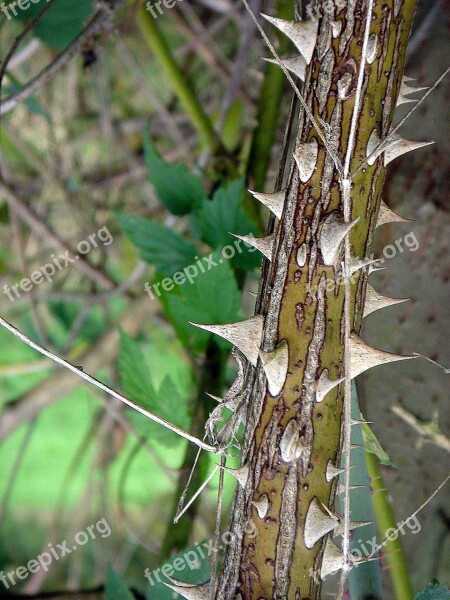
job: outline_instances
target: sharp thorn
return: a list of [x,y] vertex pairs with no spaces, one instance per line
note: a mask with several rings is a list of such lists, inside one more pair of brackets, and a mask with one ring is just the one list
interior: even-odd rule
[[322,560],[321,571],[321,579],[325,579],[329,575],[338,571],[343,568],[344,564],[344,559],[342,551],[338,547],[329,537],[326,541]]
[[399,136],[394,135],[390,139],[384,149],[384,166],[387,166],[391,161],[400,156],[411,151],[427,146],[434,143],[433,141],[427,142],[417,142],[404,139]]
[[[304,81],[306,72],[307,63],[302,55],[297,55],[299,56],[281,58],[281,61],[287,70],[288,70],[292,73],[298,77],[302,81]],[[270,63],[280,66],[279,60],[272,58],[264,58],[263,60]]]
[[233,469],[220,465],[220,468],[227,472],[235,478],[244,490],[246,486],[249,476],[249,468],[246,464],[236,469]]
[[286,194],[286,190],[281,191],[272,193],[261,193],[250,190],[248,190],[250,194],[254,196],[254,197],[268,208],[274,213],[276,217],[280,220],[282,215]]
[[366,289],[366,293],[363,317],[365,317],[380,309],[402,303],[408,301],[408,299],[399,299],[387,297],[381,295],[376,292],[373,287],[368,284]]
[[334,529],[339,525],[339,518],[324,512],[316,496],[311,500],[305,520],[304,531],[304,541],[307,548],[311,549],[318,540]]
[[416,358],[415,356],[403,356],[379,350],[365,343],[360,337],[353,333],[350,337],[350,375],[352,379],[369,369],[376,366],[398,361]]
[[359,217],[353,221],[346,223],[340,214],[336,210],[326,217],[321,227],[319,235],[319,247],[321,251],[324,265],[336,265],[339,261],[343,253],[343,249],[342,244],[346,236],[359,220]]
[[191,323],[192,325],[200,328],[212,333],[220,336],[227,340],[243,353],[253,366],[256,366],[259,354],[264,324],[264,317],[261,315],[257,315],[246,320],[235,323],[214,325],[205,324]]
[[247,244],[255,248],[261,252],[267,259],[271,260],[273,251],[275,236],[274,234],[266,237],[261,238],[257,238],[252,236],[246,236],[235,234],[230,232],[230,234],[237,238],[242,240]]
[[316,167],[318,155],[318,144],[315,138],[313,138],[308,142],[299,144],[294,151],[294,158],[298,167],[300,180],[304,183],[308,182],[312,175]]
[[326,474],[326,480],[328,483],[335,477],[345,472],[345,468],[339,468],[334,465],[331,460],[329,460],[327,465]]
[[269,393],[274,397],[280,394],[283,388],[286,378],[288,370],[289,358],[288,343],[283,340],[273,352],[266,352],[261,349],[259,353],[264,370],[267,378]]
[[291,21],[277,18],[261,13],[263,17],[285,34],[295,45],[304,58],[307,64],[310,64],[316,43],[318,27],[318,20],[314,19],[302,21]]
[[255,507],[257,511],[259,518],[264,519],[266,516],[268,512],[270,504],[269,503],[269,499],[267,494],[263,494],[258,501],[251,501],[251,502]]
[[384,201],[381,201],[379,210],[376,224],[376,228],[382,225],[387,223],[398,222],[406,222],[411,221],[411,219],[407,219],[397,214],[393,211],[386,205]]
[[333,388],[337,386],[344,381],[345,378],[341,378],[333,381],[328,378],[328,369],[324,369],[318,379],[316,383],[316,389],[315,402],[318,403],[322,402],[326,396]]

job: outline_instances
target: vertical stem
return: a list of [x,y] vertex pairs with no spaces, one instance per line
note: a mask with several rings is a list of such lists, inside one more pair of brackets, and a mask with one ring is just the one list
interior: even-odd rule
[[[372,500],[376,518],[377,527],[382,540],[388,530],[396,528],[396,523],[392,508],[388,498],[387,492],[384,488],[384,483],[377,457],[371,453],[366,453],[366,461],[373,491]],[[408,571],[402,544],[398,535],[396,538],[386,543],[386,554],[384,558],[389,566],[389,570],[395,594],[396,600],[412,600],[414,594]]]
[[148,45],[163,69],[169,83],[190,117],[200,136],[204,145],[214,152],[220,145],[210,119],[203,109],[191,86],[187,81],[173,57],[169,47],[156,23],[147,10],[145,6],[141,6],[137,13],[137,22]]

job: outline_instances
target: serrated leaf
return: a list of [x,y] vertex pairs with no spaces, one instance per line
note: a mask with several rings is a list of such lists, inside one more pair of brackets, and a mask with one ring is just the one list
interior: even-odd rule
[[[176,294],[168,294],[162,297],[163,304],[180,340],[187,346],[191,346],[196,350],[201,351],[205,349],[208,341],[212,334],[193,326],[188,322],[211,323],[217,324],[237,321],[240,317],[240,294],[231,266],[215,253],[212,260],[218,264],[204,273],[199,273],[192,285],[188,282],[179,287]],[[230,347],[227,342],[216,336],[217,342],[224,347]]]
[[[32,32],[45,43],[50,46],[57,49],[63,49],[80,33],[84,24],[92,11],[92,0],[56,0],[50,8],[39,21]],[[27,21],[33,18],[41,11],[45,4],[45,0],[41,0],[37,3],[29,3],[28,9],[22,10],[16,5],[16,16],[9,8],[9,11],[14,18],[21,21]]]
[[382,464],[390,466],[396,468],[396,466],[391,460],[386,452],[384,451],[375,435],[372,431],[367,423],[362,423],[362,431],[364,446],[366,451],[376,455]]
[[198,253],[197,248],[182,236],[165,226],[140,217],[117,214],[120,225],[130,240],[138,249],[143,260],[150,264],[155,266],[158,271],[166,275],[171,276],[188,265],[193,264]]
[[450,600],[450,593],[449,589],[447,585],[441,585],[438,580],[433,580],[433,582],[426,586],[424,590],[415,596],[414,600]]
[[184,165],[178,164],[171,164],[164,160],[155,149],[149,136],[147,130],[144,135],[144,149],[145,161],[149,171],[149,180],[153,185],[159,198],[162,203],[172,214],[180,216],[192,212],[196,207],[200,206],[206,195],[201,182],[200,178],[190,172]]
[[[246,215],[242,207],[242,201],[244,189],[244,179],[239,179],[221,186],[215,192],[211,201],[205,200],[198,214],[198,224],[202,240],[215,249],[220,249],[228,245],[235,245],[236,239],[229,233],[258,236],[258,228]],[[258,252],[254,252],[242,245],[243,253],[237,253],[232,260],[234,266],[248,270],[259,266],[261,262],[261,256]]]
[[120,334],[119,370],[122,388],[129,397],[136,402],[150,409],[150,405],[155,406],[157,399],[156,392],[152,384],[149,372],[145,363],[145,359],[138,343],[121,329]]
[[[186,402],[182,400],[175,384],[167,376],[163,381],[159,389],[155,390],[144,355],[138,343],[124,332],[120,331],[119,371],[122,389],[127,396],[159,416],[184,429],[189,427],[189,418]],[[150,421],[149,426],[153,438],[168,445],[174,444],[179,438],[173,433]]]
[[105,600],[135,600],[134,596],[128,589],[116,572],[110,565],[107,572],[107,577],[105,585]]

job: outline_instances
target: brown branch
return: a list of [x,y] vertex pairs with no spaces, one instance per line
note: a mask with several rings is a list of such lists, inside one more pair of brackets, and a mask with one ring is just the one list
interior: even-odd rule
[[23,203],[9,187],[0,182],[0,193],[5,196],[10,207],[36,234],[49,241],[57,251],[65,252],[68,250],[70,259],[75,260],[74,265],[85,275],[90,279],[108,289],[115,287],[115,282],[111,279],[102,271],[93,266],[81,255],[77,255],[68,248],[67,244],[60,239],[46,224],[40,221],[36,215],[27,207]]
[[88,38],[102,32],[109,25],[111,18],[110,11],[105,8],[101,8],[92,18],[80,34],[56,57],[54,61],[47,66],[42,71],[19,90],[13,93],[0,103],[0,116],[12,110],[21,102],[27,99],[35,92],[45,85],[82,49]]
[[25,37],[33,28],[40,20],[44,15],[51,7],[55,0],[47,0],[48,3],[44,6],[40,12],[32,19],[27,24],[19,35],[15,38],[11,47],[1,65],[0,70],[0,93],[1,95],[2,82],[8,65],[11,59],[20,43]]

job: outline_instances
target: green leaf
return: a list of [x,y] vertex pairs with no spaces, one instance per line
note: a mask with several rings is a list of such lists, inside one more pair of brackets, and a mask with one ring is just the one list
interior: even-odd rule
[[159,272],[171,276],[186,266],[194,263],[198,253],[196,246],[184,239],[182,235],[173,231],[165,226],[140,217],[117,214],[120,225],[130,240],[138,249],[143,260],[155,266]]
[[362,430],[363,440],[366,451],[376,455],[382,464],[396,468],[396,466],[391,460],[386,452],[384,451],[375,435],[370,428],[367,423],[362,423]]
[[[36,95],[33,95],[28,98],[24,100],[24,104],[30,111],[30,112],[43,117],[50,122],[51,118],[49,114],[42,106],[38,100],[37,101]],[[13,79],[12,83],[4,88],[4,92],[6,96],[11,94],[16,91],[22,88],[22,86],[17,79],[10,74],[8,74],[9,78]]]
[[[205,200],[198,214],[199,226],[202,240],[215,249],[220,249],[228,245],[235,245],[236,239],[230,233],[242,235],[258,235],[257,227],[246,215],[241,206],[244,188],[244,179],[239,179],[224,185],[217,189],[211,201]],[[242,245],[243,253],[237,253],[232,260],[234,266],[247,270],[253,269],[261,264],[261,256],[259,252],[254,252]]]
[[105,587],[105,600],[135,600],[134,595],[130,592],[116,572],[110,565],[107,572],[107,577]]
[[425,589],[421,592],[415,596],[414,600],[450,600],[450,593],[449,589],[447,585],[442,585],[435,579],[431,584],[427,585]]
[[[186,402],[182,400],[176,386],[168,376],[164,379],[159,389],[156,391],[152,381],[151,374],[143,353],[138,343],[124,332],[120,331],[119,370],[122,388],[126,396],[161,417],[183,429],[188,429],[190,421]],[[173,445],[179,438],[174,433],[155,423],[149,421],[149,429],[152,438],[168,445]]]
[[133,339],[122,330],[120,330],[119,370],[122,388],[127,396],[136,402],[148,408],[153,407],[156,403],[157,396],[150,377],[144,356],[137,341]]
[[160,200],[165,207],[174,215],[184,215],[193,211],[195,207],[199,207],[204,197],[205,199],[205,193],[200,179],[189,171],[184,165],[178,164],[170,164],[161,157],[152,144],[147,129],[144,135],[144,149],[145,161],[149,171],[149,180],[154,186]]
[[[214,324],[238,321],[240,317],[240,295],[236,281],[230,265],[221,258],[216,252],[212,257],[215,266],[210,262],[208,270],[204,273],[200,272],[191,284],[187,281],[177,289],[177,293],[172,293],[161,297],[163,304],[180,340],[187,346],[199,351],[205,350],[209,339],[212,334],[193,326],[189,322]],[[229,343],[216,336],[218,343],[224,347],[229,347]]]
[[[92,11],[92,0],[56,0],[55,2],[39,21],[33,30],[34,34],[45,43],[50,46],[57,49],[63,49],[80,33],[85,22]],[[30,1],[27,9],[22,9],[15,3],[16,16],[9,6],[9,11],[13,17],[21,21],[28,21],[37,15],[46,4],[46,0],[41,0],[35,4]],[[26,0],[21,3],[26,7]]]
[[[94,340],[98,339],[105,329],[107,324],[105,322],[104,314],[100,306],[92,307],[78,331],[77,338],[82,338],[87,341],[93,342]],[[83,309],[82,303],[75,301],[50,301],[49,308],[51,312],[58,320],[62,325],[65,331],[68,333]]]

